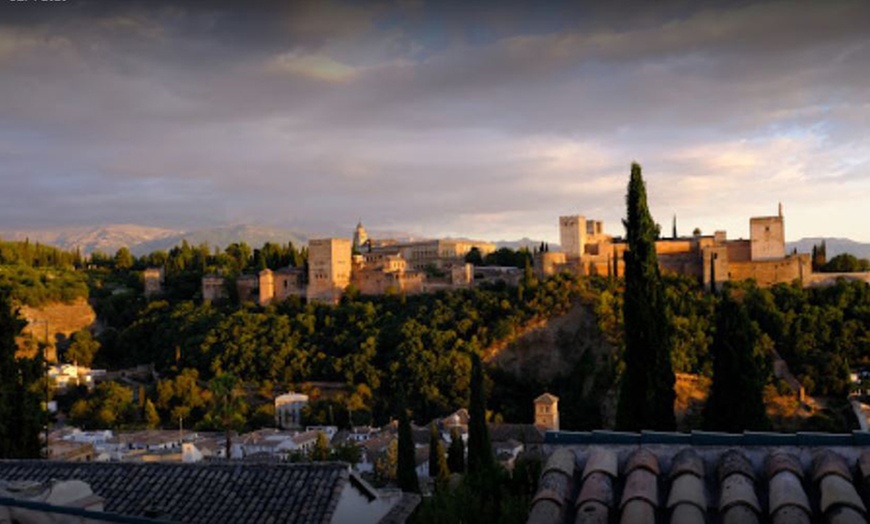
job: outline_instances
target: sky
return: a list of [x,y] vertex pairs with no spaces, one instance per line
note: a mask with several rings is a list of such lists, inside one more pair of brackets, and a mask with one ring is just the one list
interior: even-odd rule
[[0,14],[0,231],[129,223],[181,230],[245,223],[318,231],[351,230],[360,218],[369,229],[403,231],[422,236],[459,236],[493,240],[527,237],[558,241],[558,216],[578,214],[604,221],[606,232],[621,236],[630,164],[642,164],[652,215],[668,233],[675,215],[679,232],[726,230],[729,238],[748,238],[749,216],[773,215],[783,203],[787,240],[820,235],[870,240],[870,1],[712,2],[470,2],[411,0],[372,2],[160,1],[1,1]]

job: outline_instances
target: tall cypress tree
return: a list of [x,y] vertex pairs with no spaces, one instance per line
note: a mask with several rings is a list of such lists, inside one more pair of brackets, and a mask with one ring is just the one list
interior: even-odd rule
[[486,407],[483,368],[480,358],[476,353],[472,353],[472,370],[470,390],[468,452],[467,464],[469,473],[480,473],[491,469],[494,465],[494,459],[486,421]]
[[399,488],[404,492],[420,493],[418,478],[416,472],[416,459],[415,450],[408,412],[404,406],[404,402],[400,402],[398,434],[398,453],[397,480]]
[[40,408],[41,397],[36,391],[43,376],[42,367],[43,361],[40,355],[33,359],[15,359],[16,346],[15,338],[23,327],[24,323],[13,308],[10,292],[5,288],[0,288],[0,459],[11,458],[39,458],[41,449],[40,436],[45,412]]
[[434,422],[430,425],[429,462],[429,476],[436,480],[437,485],[443,485],[448,478],[450,473],[448,467],[447,460],[442,440],[439,432]]
[[763,400],[764,377],[760,371],[763,367],[755,353],[758,329],[751,321],[745,306],[741,303],[726,289],[717,308],[715,330],[711,351],[713,360],[713,379],[710,395],[704,410],[703,424],[705,429],[733,432],[768,429],[768,421]]
[[617,427],[624,430],[637,431],[644,429],[675,430],[676,424],[673,407],[675,398],[675,377],[671,362],[671,352],[673,345],[672,320],[666,301],[658,263],[655,245],[658,229],[649,212],[640,166],[633,162],[627,197],[627,218],[624,222],[629,249],[625,253],[625,292],[623,309],[625,332],[625,371],[622,379],[617,415]]

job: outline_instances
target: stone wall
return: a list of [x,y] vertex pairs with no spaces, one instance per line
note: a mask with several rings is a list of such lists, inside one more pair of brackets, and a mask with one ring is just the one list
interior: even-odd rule
[[811,268],[810,255],[800,254],[787,257],[781,260],[742,262],[729,262],[729,280],[738,280],[754,279],[760,287],[767,287],[779,283],[789,283],[795,280],[803,282],[811,276]]
[[805,281],[805,285],[814,287],[834,285],[838,279],[844,279],[850,281],[861,281],[870,283],[870,272],[857,272],[853,273],[814,273],[810,274],[808,279]]

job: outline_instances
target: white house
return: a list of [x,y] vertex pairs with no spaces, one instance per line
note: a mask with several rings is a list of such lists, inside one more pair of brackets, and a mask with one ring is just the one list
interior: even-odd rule
[[286,429],[297,429],[301,428],[302,410],[309,402],[309,396],[299,393],[291,392],[275,398],[275,409],[276,425],[281,428]]

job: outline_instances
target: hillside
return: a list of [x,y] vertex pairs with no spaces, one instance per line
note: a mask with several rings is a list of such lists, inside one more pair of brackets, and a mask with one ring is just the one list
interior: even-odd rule
[[599,361],[606,357],[614,350],[603,341],[598,331],[594,314],[584,305],[575,305],[565,314],[546,320],[536,321],[525,328],[513,339],[488,348],[486,362],[513,374],[541,382],[550,382],[571,372],[580,362],[588,350]]
[[23,330],[23,335],[31,335],[40,342],[44,341],[46,336],[46,321],[49,342],[52,347],[49,352],[49,359],[54,361],[54,346],[59,343],[64,344],[75,331],[91,327],[96,320],[96,315],[93,309],[86,299],[82,298],[68,304],[53,302],[37,308],[22,306],[19,311],[20,317],[28,321],[27,325]]
[[612,427],[615,421],[616,393],[613,384],[616,349],[607,342],[599,330],[596,317],[588,305],[576,304],[564,314],[530,323],[511,339],[490,347],[484,352],[495,381],[500,382],[499,393],[507,399],[498,409],[519,419],[524,416],[531,417],[531,412],[526,412],[526,406],[508,406],[512,402],[526,402],[525,398],[533,398],[547,391],[561,398],[560,407],[563,428],[580,430],[595,427]]

